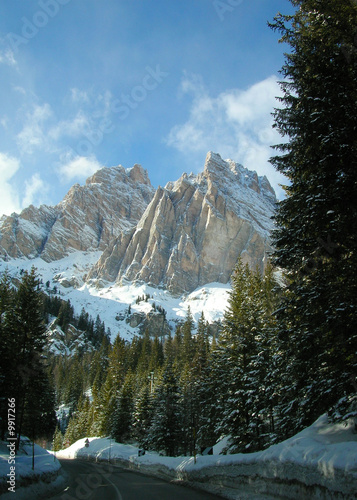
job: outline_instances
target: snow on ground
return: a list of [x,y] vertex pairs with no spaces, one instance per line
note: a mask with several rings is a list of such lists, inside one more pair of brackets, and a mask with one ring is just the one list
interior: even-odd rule
[[[32,470],[32,443],[24,436],[18,454],[14,456],[13,449],[9,447],[11,443],[0,441],[0,484],[7,483],[6,486],[8,493],[3,496],[10,496],[13,492],[7,489],[12,487],[13,483],[6,482],[13,479],[12,473],[15,472],[15,498],[19,498],[18,491],[23,489],[18,487],[23,478],[38,476],[48,476],[57,472],[61,467],[57,459],[50,453],[46,450],[35,444],[34,449],[35,460],[34,461],[34,470]],[[30,491],[37,492],[43,485],[40,480],[30,488],[26,488],[27,496]]]
[[[16,275],[21,278],[20,273],[21,269],[30,270],[34,265],[44,284],[50,281],[50,290],[55,286],[62,299],[70,300],[76,314],[80,314],[82,307],[95,320],[98,313],[106,328],[110,328],[113,341],[118,333],[124,338],[129,340],[138,332],[138,328],[132,328],[124,319],[130,305],[132,313],[137,312],[147,313],[152,310],[153,303],[161,306],[167,311],[167,320],[175,331],[175,322],[184,320],[189,306],[196,324],[199,319],[203,310],[206,320],[211,323],[222,318],[227,305],[229,285],[218,283],[211,283],[199,288],[187,296],[173,297],[167,290],[151,287],[145,284],[133,284],[129,283],[122,286],[112,283],[108,283],[101,288],[85,283],[84,278],[90,267],[97,262],[101,252],[74,252],[60,260],[48,263],[39,258],[29,260],[21,259],[13,259],[7,262],[0,261],[0,273],[7,268],[12,276]],[[150,294],[148,301],[141,301],[136,305],[137,298]]]
[[[201,470],[204,475],[205,468],[214,466],[216,471],[221,470],[224,475],[228,465],[231,471],[231,466],[254,466],[257,474],[259,474],[259,469],[270,463],[276,468],[279,463],[291,465],[293,470],[300,466],[312,470],[311,474],[317,474],[330,480],[339,477],[337,472],[341,473],[345,480],[350,481],[357,492],[357,436],[353,420],[348,421],[347,425],[329,423],[326,415],[322,415],[313,425],[287,440],[260,452],[245,454],[219,455],[219,451],[222,447],[219,442],[214,448],[214,455],[197,456],[195,461],[194,457],[165,457],[153,452],[146,452],[144,456],[138,456],[138,448],[131,445],[119,444],[108,438],[100,438],[94,437],[88,438],[89,446],[85,447],[85,439],[81,439],[68,448],[57,453],[58,458],[90,458],[100,460],[119,459],[126,460],[139,467],[149,465],[152,471],[159,471],[162,466],[180,473],[190,473]],[[279,476],[279,480],[287,479],[287,484],[292,477],[283,478]]]

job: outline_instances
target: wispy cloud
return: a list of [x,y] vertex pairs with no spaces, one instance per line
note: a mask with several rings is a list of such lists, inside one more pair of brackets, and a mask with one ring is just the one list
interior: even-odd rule
[[9,215],[13,212],[19,211],[20,205],[19,196],[17,190],[12,186],[10,181],[18,170],[20,166],[20,161],[16,158],[9,155],[5,153],[0,153],[0,215],[5,214]]
[[79,88],[72,88],[70,91],[72,101],[75,103],[89,103],[91,99],[88,91],[77,89]]
[[84,179],[99,170],[102,166],[94,156],[87,157],[83,156],[74,156],[74,157],[69,154],[63,158],[63,163],[59,166],[58,171],[61,178],[63,182],[67,182],[71,181],[75,179],[79,180]]
[[22,208],[26,207],[34,203],[39,204],[44,200],[46,194],[49,190],[49,186],[43,181],[39,173],[34,173],[30,179],[25,181],[25,193],[24,197],[22,201]]
[[44,127],[48,119],[52,117],[52,110],[49,104],[46,103],[42,105],[35,105],[32,110],[26,114],[24,125],[22,129],[17,136],[18,145],[22,153],[31,154],[37,149],[47,149],[48,139],[47,139]]
[[[9,215],[14,212],[18,213],[24,208],[32,204],[38,205],[45,202],[47,194],[50,188],[43,180],[38,172],[33,174],[30,178],[19,182],[24,189],[20,189],[18,183],[14,180],[15,174],[21,169],[21,161],[17,158],[0,152],[0,216],[4,214]],[[25,192],[22,197],[21,191]]]
[[272,128],[273,122],[272,112],[278,104],[276,98],[281,93],[276,76],[271,76],[261,81],[244,90],[238,89],[229,90],[214,97],[210,96],[201,79],[196,76],[192,78],[185,77],[182,82],[180,92],[193,95],[189,116],[186,122],[172,128],[166,140],[167,144],[188,155],[200,155],[202,164],[202,157],[210,150],[214,150],[226,158],[230,158],[257,172],[261,175],[267,175],[278,195],[282,195],[282,191],[278,184],[286,181],[268,162],[273,153],[271,146],[282,141],[280,135]]
[[90,128],[90,120],[88,116],[81,110],[71,119],[58,121],[58,123],[49,130],[48,135],[52,140],[57,141],[63,137],[73,137],[77,138],[85,134]]
[[10,49],[0,50],[0,64],[5,64],[11,66],[17,66],[17,63],[15,59],[13,51]]

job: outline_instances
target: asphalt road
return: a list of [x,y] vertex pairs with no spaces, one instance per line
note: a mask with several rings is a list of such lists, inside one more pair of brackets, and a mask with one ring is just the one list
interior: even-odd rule
[[222,500],[221,497],[168,482],[119,467],[108,464],[99,464],[78,460],[61,460],[60,461],[68,480],[66,489],[57,495],[50,497],[53,500],[174,500]]

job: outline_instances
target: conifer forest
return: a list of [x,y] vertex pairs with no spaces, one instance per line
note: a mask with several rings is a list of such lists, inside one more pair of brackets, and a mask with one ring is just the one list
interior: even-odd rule
[[[232,275],[229,299],[218,334],[213,335],[203,313],[195,326],[190,310],[169,334],[152,336],[147,331],[129,341],[108,331],[100,316],[92,319],[85,310],[76,315],[71,304],[42,282],[35,268],[14,282],[6,272],[0,278],[0,379],[2,439],[5,435],[5,402],[11,397],[17,397],[17,431],[32,438],[53,441],[54,450],[63,448],[86,436],[110,436],[118,442],[133,443],[168,456],[192,455],[212,446],[223,436],[231,436],[229,453],[262,450],[295,434],[327,412],[331,421],[342,422],[351,417],[357,418],[357,135],[357,4],[349,0],[290,0],[297,10],[292,16],[280,14],[269,24],[286,46],[285,63],[281,70],[281,95],[274,114],[275,125],[282,137],[281,144],[275,145],[271,164],[287,177],[286,197],[278,203],[274,217],[273,250],[263,274],[238,260]],[[71,336],[74,329],[83,333],[83,342],[70,353],[54,353],[48,349],[46,329],[54,319],[66,336]],[[66,410],[60,419],[59,408]]]

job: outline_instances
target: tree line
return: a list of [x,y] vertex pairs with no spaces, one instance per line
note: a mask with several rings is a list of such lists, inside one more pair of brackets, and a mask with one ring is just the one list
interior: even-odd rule
[[[81,360],[72,359],[72,370],[67,370],[63,364],[61,368],[69,380],[74,376],[80,389],[72,400],[69,392],[63,396],[62,402],[73,406],[74,410],[64,437],[57,430],[55,440],[58,448],[88,435],[103,436],[110,435],[119,442],[135,441],[141,446],[171,455],[192,454],[212,445],[223,435],[232,435],[231,445],[242,451],[254,450],[269,445],[279,437],[277,411],[278,399],[272,400],[272,394],[279,389],[273,384],[279,378],[275,354],[274,327],[276,322],[272,314],[279,295],[271,266],[264,276],[239,262],[234,274],[228,309],[223,320],[223,329],[218,340],[208,336],[208,325],[202,313],[196,328],[189,308],[185,321],[177,327],[173,336],[151,338],[148,333],[127,342],[118,335],[113,345],[105,341],[88,364],[89,358]],[[244,419],[239,409],[244,407]],[[57,386],[61,388],[61,375]]]
[[[49,322],[54,319],[57,325],[67,334],[71,325],[83,332],[87,344],[93,351],[100,346],[104,338],[109,342],[110,331],[105,331],[105,326],[98,314],[95,321],[83,310],[77,317],[69,300],[65,301],[59,297],[47,294],[48,288],[43,287],[41,278],[33,266],[30,272],[21,270],[19,281],[15,279],[16,287],[7,270],[3,273],[0,280],[0,411],[1,439],[5,438],[8,425],[8,400],[15,398],[15,426],[17,435],[25,434],[32,439],[43,438],[51,439],[57,424],[55,410],[64,390],[73,396],[66,397],[73,401],[77,399],[72,393],[79,394],[79,384],[72,380],[72,386],[62,380],[59,385],[55,357],[49,349],[47,331]],[[84,347],[76,353],[85,353]],[[64,389],[58,389],[63,384]]]

